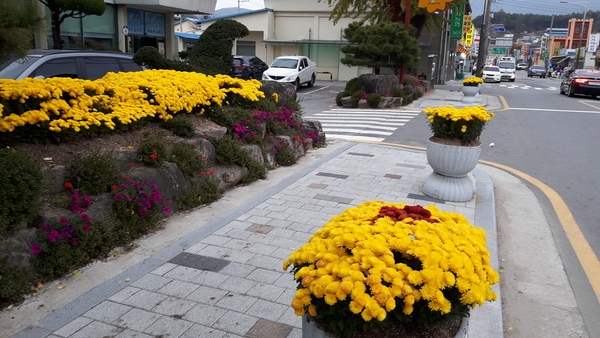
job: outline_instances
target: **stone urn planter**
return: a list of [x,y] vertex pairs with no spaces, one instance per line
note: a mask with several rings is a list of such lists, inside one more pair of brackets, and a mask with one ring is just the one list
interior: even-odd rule
[[426,179],[422,190],[424,194],[430,197],[442,200],[456,202],[464,202],[469,201],[473,198],[474,188],[473,183],[468,175],[475,167],[479,159],[481,152],[481,144],[478,146],[466,146],[448,145],[435,142],[428,140],[427,157],[429,165],[432,167],[433,171]]
[[[336,336],[332,334],[321,329],[312,317],[306,314],[302,318],[302,338],[336,338]],[[458,330],[454,336],[454,338],[466,338],[467,336],[469,320],[469,317],[463,317],[460,324]],[[367,335],[373,338],[380,337],[371,333],[363,333],[363,335]],[[438,330],[445,330],[441,325]],[[407,338],[411,338],[411,336],[403,336]]]
[[463,94],[463,98],[462,96],[461,101],[463,103],[475,103],[479,101],[479,98],[477,98],[477,94],[478,94],[480,89],[479,86],[470,86],[464,85],[460,88]]

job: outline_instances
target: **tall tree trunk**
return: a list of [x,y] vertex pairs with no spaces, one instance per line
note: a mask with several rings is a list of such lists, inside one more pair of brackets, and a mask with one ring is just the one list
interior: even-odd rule
[[51,15],[51,25],[53,44],[53,49],[62,49],[62,42],[60,36],[60,27],[62,22],[60,16],[59,8],[51,2],[49,2],[49,7]]

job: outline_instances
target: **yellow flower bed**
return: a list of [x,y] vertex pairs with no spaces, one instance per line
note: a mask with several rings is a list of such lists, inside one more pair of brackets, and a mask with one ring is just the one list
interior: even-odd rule
[[463,80],[462,84],[466,86],[477,86],[482,83],[483,83],[483,79],[478,77],[473,76]]
[[[229,93],[237,94],[246,99],[256,101],[265,97],[260,82],[255,80],[247,81],[229,77],[225,75],[209,76],[200,73],[165,70],[147,70],[140,72],[131,72],[109,73],[104,77],[94,81],[64,78],[10,80],[0,79],[0,132],[12,132],[16,128],[28,125],[39,125],[43,122],[48,122],[48,129],[55,132],[70,130],[77,132],[95,126],[114,129],[117,123],[126,125],[148,117],[156,117],[166,121],[172,118],[174,114],[181,112],[203,112],[206,107],[223,105]],[[20,110],[14,111],[15,105]]]
[[[311,237],[309,241],[286,260],[283,265],[284,271],[293,265],[294,277],[299,286],[291,305],[298,316],[307,312],[315,318],[327,307],[346,307],[367,322],[373,319],[384,321],[390,312],[400,308],[404,315],[411,316],[416,302],[425,301],[430,311],[443,315],[451,312],[454,307],[464,306],[473,307],[496,299],[496,294],[492,291],[492,285],[499,282],[499,277],[490,264],[490,254],[486,247],[485,230],[472,226],[464,216],[456,213],[440,211],[434,204],[425,208],[401,203],[388,203],[380,201],[369,201],[335,216]],[[445,292],[453,287],[460,292],[456,300]],[[410,211],[401,217],[396,217],[406,209]]]

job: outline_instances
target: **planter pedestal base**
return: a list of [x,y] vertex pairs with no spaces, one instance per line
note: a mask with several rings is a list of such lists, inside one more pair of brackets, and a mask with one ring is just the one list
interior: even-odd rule
[[425,195],[436,199],[454,202],[465,202],[469,201],[473,198],[474,190],[473,184],[471,180],[468,176],[460,177],[449,177],[434,173],[432,173],[425,180],[422,190]]

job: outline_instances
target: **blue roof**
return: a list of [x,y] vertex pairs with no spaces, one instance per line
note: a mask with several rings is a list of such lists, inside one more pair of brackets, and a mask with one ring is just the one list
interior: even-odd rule
[[193,40],[199,40],[200,36],[200,34],[188,33],[179,32],[175,32],[175,34],[176,36],[184,39]]
[[197,20],[196,23],[199,23],[213,21],[221,19],[228,18],[243,16],[262,12],[273,12],[273,9],[267,8],[262,8],[264,9],[251,10],[239,13],[210,18],[208,19]]

